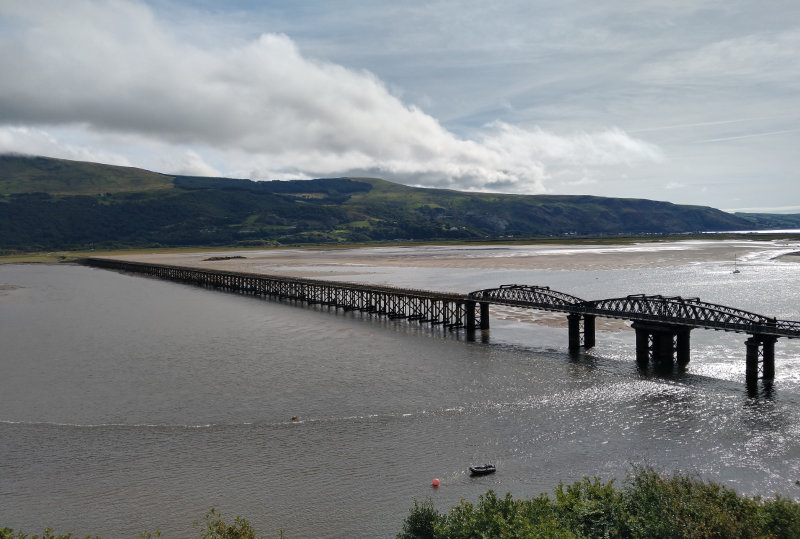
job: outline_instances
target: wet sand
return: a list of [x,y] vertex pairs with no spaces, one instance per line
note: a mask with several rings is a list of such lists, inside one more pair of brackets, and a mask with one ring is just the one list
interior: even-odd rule
[[[388,268],[432,268],[462,270],[597,270],[660,268],[698,263],[718,263],[734,265],[734,260],[754,251],[775,251],[775,259],[800,262],[800,251],[787,253],[785,245],[779,246],[769,242],[753,242],[688,240],[680,241],[622,244],[572,244],[520,245],[373,247],[359,248],[211,251],[188,253],[117,254],[108,258],[172,265],[292,277],[318,278],[354,282],[366,274],[379,274]],[[492,316],[499,319],[538,324],[553,327],[565,327],[566,321],[562,314],[498,305],[493,305]],[[629,325],[625,320],[601,319],[597,321],[597,331],[617,331]]]
[[342,249],[283,249],[252,251],[212,251],[193,253],[115,255],[108,258],[142,262],[299,277],[325,276],[332,277],[362,274],[369,268],[379,268],[506,269],[581,270],[654,268],[691,264],[696,262],[733,261],[736,256],[761,246],[744,247],[740,244],[708,241],[687,241],[662,243],[641,243],[625,245],[562,245],[438,247],[389,247]]

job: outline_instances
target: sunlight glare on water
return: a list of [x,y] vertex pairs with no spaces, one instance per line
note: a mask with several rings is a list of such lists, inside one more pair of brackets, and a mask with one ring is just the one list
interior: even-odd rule
[[[525,497],[588,476],[624,478],[631,465],[646,463],[666,471],[683,470],[730,485],[745,493],[799,497],[800,458],[800,342],[781,339],[776,346],[777,377],[773,383],[744,384],[744,334],[696,330],[691,333],[692,358],[686,371],[658,372],[636,367],[633,332],[622,320],[600,327],[594,350],[569,354],[564,323],[557,315],[493,308],[492,328],[484,340],[470,342],[458,332],[321,307],[298,306],[83,267],[0,265],[0,367],[0,497],[5,525],[39,534],[44,528],[115,537],[158,528],[168,537],[193,535],[192,524],[214,506],[230,519],[242,514],[266,537],[284,529],[287,537],[394,537],[414,500],[430,496],[441,510],[493,489]],[[432,247],[349,250],[333,258],[361,257],[345,280],[464,292],[511,283],[538,284],[591,300],[644,292],[691,297],[799,321],[800,265],[773,257],[799,248],[764,242],[735,242],[741,274],[732,274],[733,261],[724,257],[649,266],[636,263],[634,253],[697,250],[708,242],[590,247],[501,246],[486,248]],[[464,261],[485,254],[522,261],[533,253],[557,252],[567,260],[596,249],[590,267],[553,269],[413,266],[415,258]],[[468,465],[495,462],[499,472],[479,480],[468,475]],[[378,265],[385,256],[401,256],[404,266]],[[605,257],[623,256],[624,266],[608,264]],[[438,490],[429,488],[433,476],[442,479]],[[331,271],[328,265],[303,270]]]

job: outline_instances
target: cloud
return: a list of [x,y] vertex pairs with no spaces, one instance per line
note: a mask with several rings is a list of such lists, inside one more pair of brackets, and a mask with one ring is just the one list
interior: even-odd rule
[[131,162],[123,155],[78,142],[73,144],[64,140],[68,137],[58,129],[47,130],[33,127],[15,126],[0,127],[0,153],[16,153],[28,155],[42,155],[74,160],[98,162],[123,166],[132,166]]
[[667,56],[643,69],[639,75],[643,81],[665,84],[689,84],[693,85],[715,83],[759,85],[770,84],[789,84],[793,86],[797,80],[796,75],[792,70],[786,68],[796,62],[796,53],[800,45],[800,30],[793,28],[785,31],[757,34],[742,35],[709,43],[695,49],[683,51]]
[[195,176],[207,176],[218,177],[222,175],[220,171],[210,164],[199,154],[191,149],[161,157],[161,164],[158,168],[159,171],[167,170],[173,174]]
[[791,206],[765,206],[751,207],[727,208],[722,210],[731,213],[767,213],[790,214],[800,214],[800,205],[795,205]]
[[0,123],[7,138],[4,148],[27,147],[46,149],[47,144],[33,144],[13,134],[34,131],[56,151],[67,151],[54,133],[76,129],[92,135],[82,138],[87,144],[108,138],[138,143],[156,164],[171,167],[166,172],[245,174],[258,179],[348,174],[354,171],[370,171],[407,183],[478,190],[499,190],[534,193],[547,191],[547,181],[555,171],[562,177],[572,171],[579,180],[586,169],[653,162],[661,157],[658,149],[615,128],[590,133],[558,134],[496,122],[485,126],[468,139],[456,136],[423,110],[396,97],[375,74],[304,56],[290,36],[269,32],[249,41],[192,42],[174,32],[144,4],[126,0],[13,2],[0,0],[0,65],[8,76],[0,77]]
[[800,132],[800,129],[786,129],[783,130],[767,132],[751,133],[733,136],[713,138],[713,139],[698,140],[697,143],[707,143],[728,141],[751,138],[763,137],[788,134]]

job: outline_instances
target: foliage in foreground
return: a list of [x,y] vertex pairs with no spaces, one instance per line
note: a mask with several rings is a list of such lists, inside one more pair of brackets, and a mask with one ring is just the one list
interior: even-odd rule
[[621,489],[615,488],[613,480],[605,483],[596,478],[583,480],[567,486],[561,484],[554,490],[554,499],[545,493],[535,498],[515,501],[509,493],[503,499],[490,490],[476,505],[463,501],[444,515],[434,508],[432,500],[416,501],[399,534],[398,539],[503,537],[590,538],[647,538],[658,537],[681,538],[800,538],[800,503],[780,497],[769,499],[743,497],[729,488],[684,474],[662,475],[650,468],[640,468],[631,473]]
[[[502,499],[490,490],[474,505],[463,500],[446,514],[438,513],[430,499],[415,501],[397,539],[449,538],[654,538],[800,538],[800,503],[784,498],[765,499],[741,496],[729,488],[685,474],[662,475],[650,468],[637,468],[628,477],[621,489],[614,488],[614,479],[606,483],[597,478],[586,478],[571,485],[558,484],[552,498],[546,493],[530,499],[516,500],[508,493]],[[212,508],[201,523],[194,522],[200,533],[200,539],[257,539],[256,533],[247,520],[237,516],[232,524],[225,523],[220,514]],[[0,527],[0,539],[80,539],[72,533],[60,535],[47,528],[42,535],[31,535]],[[157,531],[138,534],[137,539],[161,538],[161,534]],[[100,539],[88,535],[85,539]]]
[[[200,539],[260,539],[248,521],[241,517],[237,516],[232,524],[227,524],[213,507],[205,516],[205,521],[201,523],[195,522],[194,526],[201,531]],[[52,529],[46,529],[42,536],[34,535],[30,536],[22,532],[15,533],[13,529],[3,528],[0,532],[0,539],[79,539],[79,537],[71,533],[65,535],[53,534]],[[152,539],[161,537],[160,531],[156,531],[152,533],[146,532],[137,535],[137,539]],[[93,537],[88,536],[84,539],[100,539],[99,536]]]

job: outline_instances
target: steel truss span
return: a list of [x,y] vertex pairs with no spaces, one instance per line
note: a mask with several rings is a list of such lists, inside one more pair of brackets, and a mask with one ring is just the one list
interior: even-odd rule
[[552,290],[548,287],[511,284],[492,289],[480,290],[469,293],[468,297],[477,301],[487,301],[491,303],[515,306],[521,306],[543,310],[565,312],[581,312],[585,301],[580,298],[565,293]]
[[488,310],[464,295],[421,290],[277,276],[124,261],[100,258],[91,258],[84,261],[87,265],[108,269],[147,275],[158,278],[235,292],[293,300],[339,308],[377,314],[393,319],[403,319],[451,328],[465,328],[469,330],[488,327]]
[[567,313],[569,350],[595,346],[595,319],[599,317],[629,319],[636,334],[636,357],[641,363],[688,365],[690,352],[690,330],[700,328],[747,333],[745,365],[748,382],[762,374],[766,380],[774,377],[774,345],[779,337],[800,338],[800,322],[781,320],[734,308],[701,301],[697,298],[670,297],[640,294],[617,298],[589,301],[546,287],[514,284],[460,294],[362,284],[132,262],[101,258],[90,258],[82,261],[90,266],[135,273],[234,292],[293,300],[374,314],[394,319],[401,319],[454,329],[465,328],[471,339],[476,329],[489,330],[489,305],[496,304]]
[[676,325],[779,337],[800,338],[800,322],[781,320],[731,307],[705,302],[697,298],[667,297],[659,295],[638,294],[624,297],[589,301],[545,287],[525,285],[503,285],[497,288],[471,292],[468,296],[473,299],[492,303],[527,307],[536,309],[629,320],[636,322],[653,322]]
[[591,301],[586,304],[587,311],[599,316],[644,321],[657,321],[703,328],[791,338],[800,337],[800,322],[781,320],[734,308],[702,301],[698,298],[666,297],[658,295],[631,295],[626,297]]

